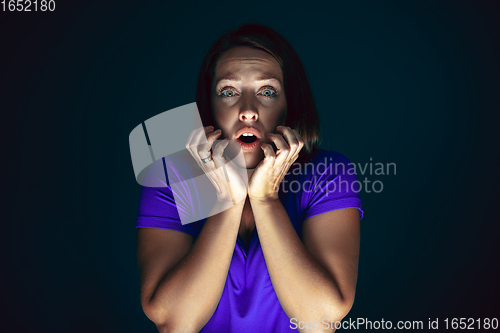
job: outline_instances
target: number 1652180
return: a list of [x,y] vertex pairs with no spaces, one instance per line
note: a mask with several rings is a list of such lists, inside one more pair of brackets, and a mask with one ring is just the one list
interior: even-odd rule
[[55,11],[56,4],[54,0],[4,0],[0,2],[2,11],[19,12],[40,11],[44,12],[47,11]]

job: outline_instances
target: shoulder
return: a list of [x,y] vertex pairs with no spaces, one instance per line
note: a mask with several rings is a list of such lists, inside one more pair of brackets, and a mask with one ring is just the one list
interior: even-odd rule
[[305,164],[302,169],[304,182],[303,181],[305,194],[303,198],[305,210],[304,217],[307,218],[327,212],[344,208],[359,208],[362,219],[363,214],[360,197],[361,185],[357,178],[355,165],[344,155],[336,151],[320,150],[311,160],[309,165]]

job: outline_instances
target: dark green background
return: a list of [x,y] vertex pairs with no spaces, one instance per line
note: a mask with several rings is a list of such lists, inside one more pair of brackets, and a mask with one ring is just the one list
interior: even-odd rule
[[140,189],[134,178],[128,144],[128,133],[141,122],[168,109],[194,102],[198,69],[209,45],[226,30],[250,21],[269,25],[287,38],[304,62],[320,114],[324,148],[339,151],[356,163],[397,163],[397,175],[372,176],[368,179],[384,181],[382,193],[361,193],[365,217],[362,221],[362,240],[356,300],[349,317],[376,320],[422,320],[458,317],[473,318],[500,317],[498,278],[499,184],[498,113],[500,109],[499,1],[362,1],[298,2],[280,1],[195,3],[72,1],[56,0],[56,12],[0,13],[1,42],[0,63],[3,164],[3,249],[1,332],[156,332],[154,324],[143,314],[139,299],[139,277],[135,252],[135,221]]

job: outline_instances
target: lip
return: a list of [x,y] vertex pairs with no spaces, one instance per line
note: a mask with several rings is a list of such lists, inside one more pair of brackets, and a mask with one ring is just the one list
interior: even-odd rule
[[[241,146],[242,150],[247,151],[252,150],[259,146],[262,141],[262,135],[260,131],[252,127],[244,127],[237,131],[235,135],[235,141],[239,143]],[[251,143],[246,143],[242,142],[239,138],[243,133],[250,133],[256,136],[257,138],[258,139]]]

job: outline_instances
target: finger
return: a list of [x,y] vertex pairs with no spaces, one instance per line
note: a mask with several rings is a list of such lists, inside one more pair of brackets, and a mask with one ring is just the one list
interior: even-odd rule
[[205,136],[208,136],[209,134],[214,132],[214,127],[212,126],[206,126],[208,127],[204,127],[204,130]]
[[228,145],[229,144],[229,140],[225,139],[216,144],[213,150],[213,155],[212,153],[213,160],[215,164],[215,167],[219,168],[224,165],[225,165],[225,159],[223,155],[225,149]]
[[202,159],[210,156],[210,151],[208,151],[208,154],[204,154],[204,156],[200,156],[199,151],[201,145],[199,140],[207,142],[206,133],[209,133],[213,131],[213,126],[208,126],[203,128],[199,128],[191,133],[191,138],[188,149],[195,160],[200,167],[204,172],[208,172],[214,170],[214,166],[212,161],[206,162],[202,161]]
[[274,165],[276,157],[274,150],[273,150],[271,145],[266,143],[262,143],[261,146],[262,151],[263,149],[264,154],[264,158],[262,162],[263,166],[271,168]]
[[209,147],[209,149],[212,149],[213,143],[216,140],[220,137],[222,133],[221,129],[218,129],[207,135],[207,144]]
[[212,132],[208,134],[206,138],[206,142],[199,145],[197,150],[200,157],[201,158],[206,158],[210,156],[212,147],[214,141],[219,138],[221,134],[221,130],[219,129],[217,130]]
[[197,149],[197,147],[202,144],[206,143],[207,139],[206,138],[206,134],[213,131],[213,127],[207,127],[209,126],[200,128],[199,129],[194,136],[192,140],[192,144],[195,148],[196,151]]
[[190,134],[186,143],[186,149],[191,149],[192,145],[193,139],[200,130],[200,128],[195,128],[197,129],[192,130]]
[[287,139],[290,151],[285,162],[283,162],[280,177],[284,177],[288,171],[291,165],[295,160],[298,155],[299,147],[299,142],[294,131],[289,127],[282,126],[278,126],[277,131],[283,134],[283,136]]
[[[198,133],[202,131],[204,131],[203,128],[197,128],[192,131],[191,132],[187,141],[186,146],[186,150],[188,150],[191,155],[196,162],[200,167],[203,170],[205,170],[199,157],[196,150],[197,143],[195,141],[195,137],[197,137]],[[205,130],[208,130],[206,127]]]
[[292,164],[296,161],[299,156],[300,153],[305,145],[305,143],[300,134],[297,130],[293,129],[293,131],[295,134],[299,143],[299,146],[297,150],[294,158],[293,159]]
[[293,129],[292,129],[295,134],[297,139],[299,143],[299,151],[301,151],[305,144],[305,143],[300,134],[297,130]]
[[267,138],[273,142],[276,146],[278,150],[276,153],[276,164],[281,164],[285,162],[288,158],[289,152],[290,154],[290,149],[289,145],[285,141],[282,135],[273,133],[268,133]]
[[295,134],[290,127],[282,126],[277,126],[277,131],[283,135],[283,136],[287,141],[290,148],[290,151],[291,155],[295,154],[299,147],[299,142]]
[[286,161],[283,166],[281,176],[283,178],[290,168],[292,164],[296,161],[303,146],[304,142],[299,134],[296,130],[289,127],[280,126],[276,129],[282,133],[287,140],[290,146],[290,152]]
[[191,148],[194,154],[198,156],[201,159],[205,158],[210,156],[210,147],[207,148],[207,134],[213,132],[214,127],[212,126],[206,126],[208,127],[201,128],[196,132],[191,141]]
[[208,126],[206,127],[201,127],[196,129],[191,132],[186,145],[186,148],[195,159],[198,160],[199,158],[198,151],[198,147],[200,144],[200,138],[203,136],[204,137],[204,133],[209,132],[213,130],[213,126]]
[[284,174],[286,174],[298,157],[300,152],[304,146],[304,142],[300,135],[296,130],[289,127],[280,126],[278,130],[283,132],[284,135],[287,139],[290,144],[290,153],[283,169]]

